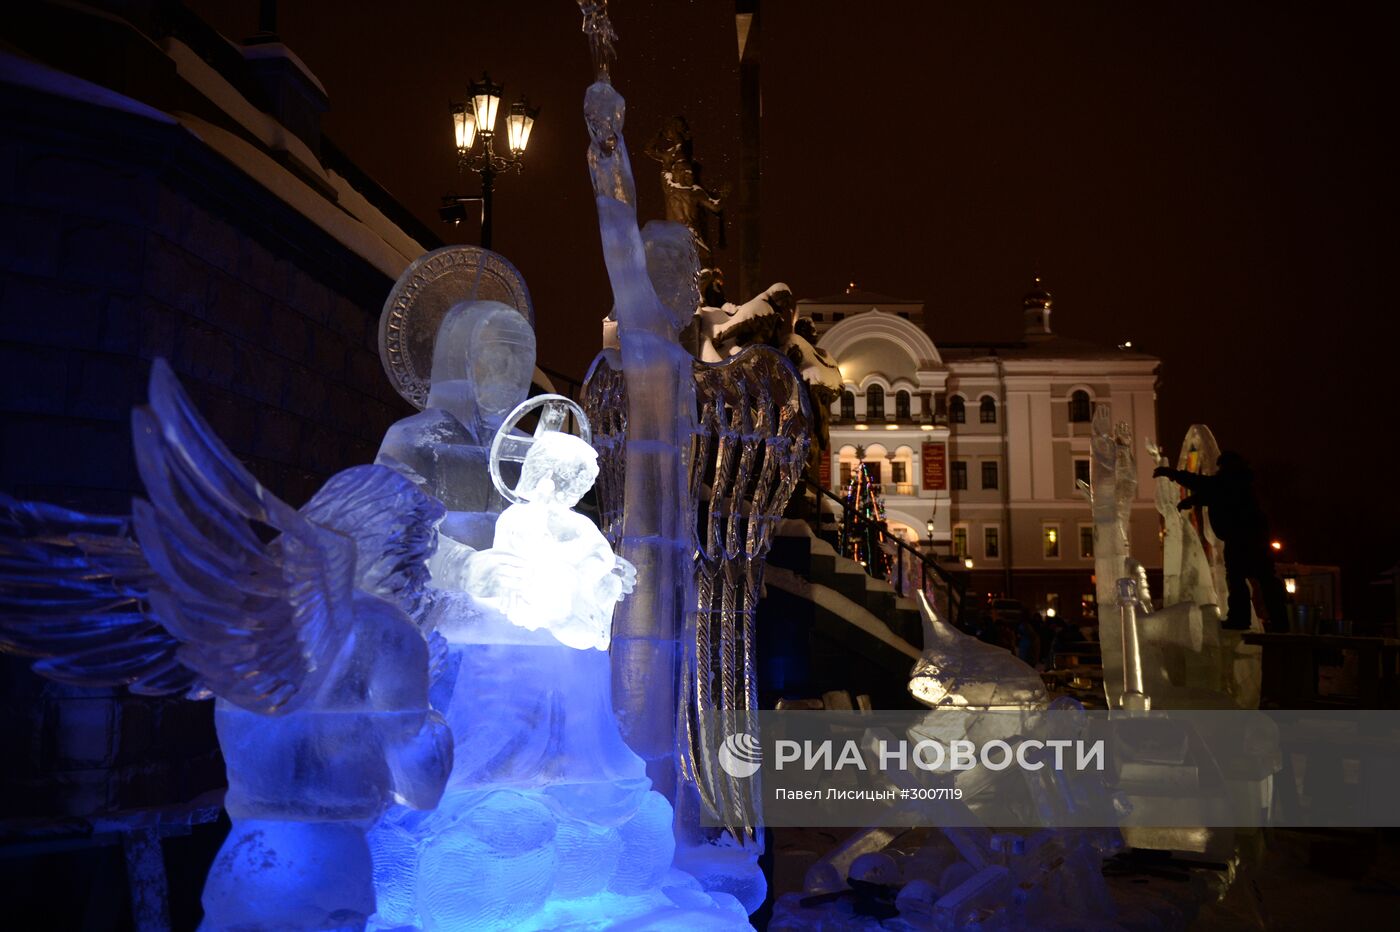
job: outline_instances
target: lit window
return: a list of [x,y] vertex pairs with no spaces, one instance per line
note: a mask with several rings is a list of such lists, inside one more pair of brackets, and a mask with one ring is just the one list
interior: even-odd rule
[[1091,559],[1094,555],[1094,538],[1092,526],[1085,525],[1079,527],[1079,554],[1081,558]]
[[968,528],[965,526],[958,526],[953,529],[952,538],[952,546],[953,554],[960,559],[965,558],[969,555],[968,546]]
[[1060,534],[1058,525],[1044,525],[1042,531],[1043,551],[1045,559],[1058,559],[1060,555]]
[[984,528],[984,556],[988,559],[999,559],[999,528],[995,526],[989,526]]
[[993,424],[997,422],[996,401],[990,396],[985,396],[981,399],[979,415],[980,423],[987,424]]
[[884,392],[882,387],[878,385],[871,385],[866,391],[866,409],[867,419],[884,418]]
[[911,420],[911,397],[909,392],[901,390],[896,395],[896,419],[902,421],[907,421]]
[[998,463],[995,461],[985,461],[981,463],[981,488],[985,490],[994,490],[998,488]]
[[1076,485],[1081,481],[1087,485],[1090,481],[1090,461],[1086,458],[1076,458],[1073,462],[1074,477]]
[[948,414],[950,423],[960,424],[966,422],[965,401],[961,395],[953,395],[949,401]]
[[1092,421],[1091,401],[1087,392],[1080,389],[1072,393],[1069,403],[1069,421],[1075,423],[1085,423]]
[[968,487],[968,480],[967,463],[963,460],[955,460],[952,464],[952,489],[955,491],[965,491]]

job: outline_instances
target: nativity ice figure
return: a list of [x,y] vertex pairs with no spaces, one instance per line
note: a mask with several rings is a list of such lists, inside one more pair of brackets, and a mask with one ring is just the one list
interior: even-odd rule
[[489,547],[496,515],[507,505],[490,482],[486,463],[487,449],[506,415],[525,398],[534,369],[536,340],[530,322],[516,309],[495,301],[463,301],[448,311],[438,329],[434,347],[430,389],[426,410],[396,422],[386,433],[375,462],[400,472],[449,511],[440,528],[447,540],[438,556],[439,563],[463,554],[452,542],[477,550]]
[[608,649],[613,608],[634,587],[636,570],[628,561],[616,556],[596,525],[572,509],[592,486],[598,474],[597,455],[582,438],[554,430],[537,436],[525,458],[516,495],[523,500],[506,508],[497,521],[493,546],[480,564],[490,568],[474,576],[468,588],[478,600],[499,610],[513,623],[528,630],[548,629],[559,642],[575,649]]

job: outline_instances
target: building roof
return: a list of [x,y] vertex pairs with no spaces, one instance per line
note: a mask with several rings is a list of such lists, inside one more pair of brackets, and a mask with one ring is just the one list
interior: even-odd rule
[[838,304],[870,306],[903,304],[912,305],[922,305],[922,301],[914,299],[899,298],[862,290],[852,287],[841,293],[835,295],[813,299],[807,298],[799,299],[798,304]]
[[1056,335],[1037,340],[991,343],[938,343],[940,351],[945,362],[963,361],[981,358],[1023,359],[1060,359],[1157,361],[1157,357],[1131,349],[1124,349]]

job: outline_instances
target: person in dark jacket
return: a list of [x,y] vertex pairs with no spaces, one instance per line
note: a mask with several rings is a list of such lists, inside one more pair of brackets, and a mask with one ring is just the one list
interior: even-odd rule
[[1283,585],[1275,575],[1268,522],[1255,497],[1252,472],[1242,457],[1232,452],[1221,452],[1213,476],[1158,466],[1152,476],[1170,478],[1191,493],[1178,504],[1180,511],[1202,506],[1207,509],[1211,528],[1224,545],[1224,556],[1228,594],[1227,614],[1221,627],[1234,630],[1248,630],[1251,604],[1250,582],[1257,586],[1270,627],[1280,631],[1287,626],[1287,608]]

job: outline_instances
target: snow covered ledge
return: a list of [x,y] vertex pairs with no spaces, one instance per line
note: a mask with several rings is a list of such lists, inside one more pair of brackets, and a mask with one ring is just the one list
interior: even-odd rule
[[[175,62],[179,75],[232,119],[267,151],[242,136],[187,113],[167,113],[100,85],[17,55],[0,50],[0,82],[162,123],[177,124],[253,180],[390,279],[396,279],[411,261],[428,250],[385,216],[338,174],[325,170],[306,144],[268,115],[258,110],[224,79],[178,40],[166,40],[161,46]],[[273,153],[283,153],[295,172],[273,157]]]

